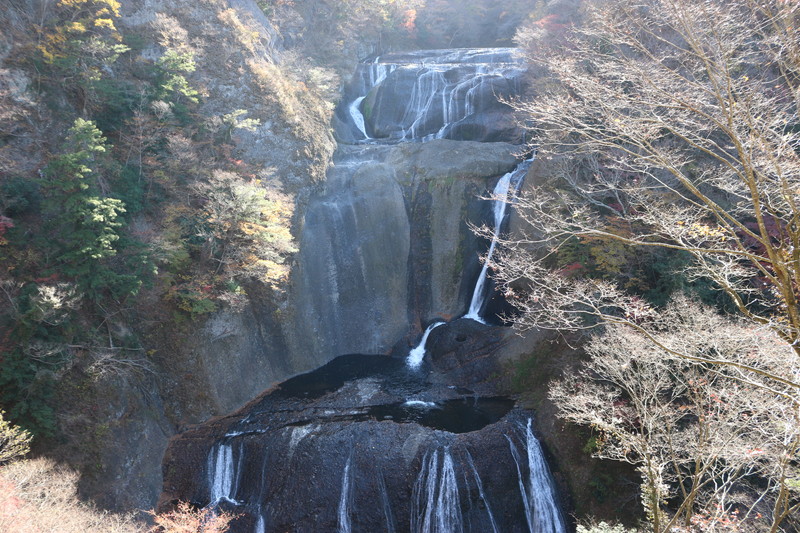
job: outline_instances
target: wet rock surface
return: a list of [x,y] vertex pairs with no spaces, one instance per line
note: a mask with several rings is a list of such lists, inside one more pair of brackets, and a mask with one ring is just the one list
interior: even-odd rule
[[518,148],[512,144],[438,140],[425,143],[411,143],[394,146],[373,145],[341,148],[324,190],[310,200],[299,238],[300,246],[285,323],[290,360],[309,361],[308,369],[323,363],[333,355],[349,353],[387,353],[395,341],[407,333],[411,324],[463,313],[481,268],[479,254],[489,244],[470,231],[468,224],[490,223],[492,210],[483,199],[497,178],[516,166]]
[[[346,92],[346,99],[355,103],[339,110],[335,123],[337,136],[343,142],[393,142],[435,139],[447,139],[489,142],[521,142],[521,131],[511,119],[512,110],[503,102],[523,92],[524,66],[515,48],[492,49],[466,49],[434,50],[387,54],[360,66]],[[348,114],[361,116],[355,121],[351,120]]]
[[453,531],[530,531],[521,487],[531,483],[526,426],[533,414],[515,407],[513,399],[497,396],[490,376],[496,371],[495,351],[506,345],[507,329],[463,319],[435,328],[428,345],[430,355],[417,370],[409,367],[404,357],[372,355],[344,355],[312,372],[289,379],[231,415],[188,430],[172,441],[164,459],[165,484],[159,507],[166,509],[181,499],[202,507],[212,505],[239,515],[232,532],[271,531],[422,531],[424,520],[439,520]]

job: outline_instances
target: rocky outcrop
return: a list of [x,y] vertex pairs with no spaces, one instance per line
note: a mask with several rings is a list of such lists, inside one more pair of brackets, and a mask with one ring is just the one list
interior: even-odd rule
[[479,224],[487,219],[486,206],[479,198],[492,188],[491,178],[504,174],[516,165],[516,146],[500,143],[478,143],[441,140],[422,144],[342,148],[322,194],[312,199],[303,221],[289,307],[292,314],[290,351],[318,361],[345,353],[384,353],[409,330],[409,324],[422,325],[436,318],[463,314],[480,268],[476,253],[484,244],[469,231],[468,223]]
[[168,510],[176,501],[189,501],[199,506],[214,505],[240,516],[231,531],[253,531],[258,523],[266,531],[417,531],[424,520],[444,520],[445,530],[523,532],[529,528],[519,484],[529,487],[529,457],[526,450],[532,444],[525,428],[531,413],[512,408],[513,400],[479,395],[467,386],[485,387],[485,376],[455,375],[438,367],[476,368],[493,356],[503,332],[466,320],[469,324],[443,327],[439,345],[457,344],[463,334],[476,343],[468,353],[462,352],[458,367],[436,358],[418,370],[410,370],[401,358],[375,356],[343,356],[313,372],[290,379],[236,413],[182,433],[171,442],[164,461],[165,484],[159,507]]
[[198,2],[176,2],[172,0],[132,0],[122,4],[121,27],[128,33],[145,37],[146,46],[140,54],[147,59],[157,59],[168,49],[192,54],[198,69],[191,75],[192,85],[200,90],[202,97],[199,114],[207,119],[218,118],[238,110],[246,110],[248,119],[256,119],[261,123],[252,131],[240,130],[235,133],[236,157],[265,169],[273,169],[279,177],[283,188],[293,192],[323,180],[336,145],[330,130],[330,105],[311,91],[294,91],[286,88],[298,83],[293,72],[283,67],[282,39],[278,29],[267,18],[253,0],[209,0]]

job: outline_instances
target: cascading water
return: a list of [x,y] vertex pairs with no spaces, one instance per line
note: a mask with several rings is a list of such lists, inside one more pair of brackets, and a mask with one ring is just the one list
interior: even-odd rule
[[511,452],[517,467],[520,492],[525,508],[526,517],[531,533],[566,533],[566,526],[557,504],[557,500],[553,487],[553,483],[539,443],[531,429],[532,420],[528,419],[527,426],[523,429],[528,471],[527,481],[523,475],[519,451],[512,438],[507,436]]
[[432,324],[426,329],[420,342],[416,347],[411,350],[407,358],[407,363],[410,368],[418,368],[424,359],[425,353],[425,345],[430,334],[435,328],[445,324],[445,322],[438,321]]
[[483,323],[480,313],[484,306],[487,292],[485,287],[487,280],[488,270],[491,264],[491,260],[504,222],[509,198],[509,192],[516,192],[533,160],[529,159],[520,164],[517,168],[503,176],[498,182],[493,192],[494,231],[492,240],[480,274],[473,293],[468,313],[464,317]]
[[[219,439],[208,452],[205,481],[196,490],[188,489],[181,499],[208,498],[207,504],[239,515],[231,530],[240,533],[279,531],[336,531],[343,533],[383,530],[402,533],[479,533],[528,530],[538,533],[565,533],[566,527],[558,509],[550,476],[529,422],[518,436],[515,428],[521,417],[511,398],[480,396],[440,375],[436,382],[418,369],[426,356],[426,344],[433,331],[446,323],[434,322],[406,358],[359,355],[341,356],[312,372],[289,379],[235,415],[217,422]],[[499,99],[518,92],[524,68],[514,49],[424,51],[386,55],[361,66],[336,113],[342,145],[323,192],[312,199],[302,227],[319,233],[299,262],[301,282],[310,287],[310,312],[298,315],[315,329],[306,337],[333,339],[334,353],[380,353],[387,350],[349,351],[352,346],[379,346],[377,330],[407,332],[410,307],[381,303],[412,301],[408,274],[416,257],[409,243],[397,245],[397,236],[411,234],[409,194],[423,196],[440,185],[427,176],[403,181],[391,164],[410,147],[446,146],[454,155],[475,149],[476,144],[434,140],[514,141],[516,134],[506,106]],[[531,163],[527,160],[501,178],[493,192],[495,233],[465,317],[483,322],[481,314],[488,298],[487,273],[506,212],[506,200],[517,188]],[[505,173],[515,162],[512,145],[501,142],[488,160],[506,157],[501,167],[472,175],[471,188],[460,189],[476,208],[466,214],[476,217],[484,213],[475,199],[485,188],[486,179]],[[455,278],[451,309],[435,311],[435,304],[414,308],[414,316],[459,314],[468,295]],[[463,247],[465,261],[476,240],[459,241],[461,218],[446,239]],[[372,307],[361,306],[360,294],[373,294]],[[390,285],[398,298],[384,298]],[[462,275],[459,267],[440,270]],[[191,453],[174,454],[175,462]],[[205,435],[187,445],[197,446]],[[431,212],[440,206],[431,199]],[[419,144],[394,146],[412,140]]]
[[208,484],[210,491],[209,499],[212,504],[216,504],[224,499],[231,501],[233,500],[234,485],[236,476],[236,470],[233,455],[233,449],[231,444],[223,442],[216,446],[209,455],[208,464],[209,479]]
[[361,65],[349,94],[351,103],[344,108],[342,119],[350,124],[352,139],[357,142],[393,142],[450,138],[479,137],[474,140],[492,140],[481,135],[487,125],[477,115],[490,114],[504,107],[499,100],[519,93],[522,61],[515,48],[499,49],[418,51],[407,53],[394,53],[379,57],[372,62]]
[[492,513],[490,505],[483,488],[483,484],[470,452],[466,452],[466,459],[472,471],[476,485],[478,489],[480,497],[486,509],[493,533],[499,533],[498,526]]
[[352,457],[349,457],[345,465],[342,480],[342,484],[338,514],[338,529],[339,533],[351,533],[352,528],[350,515],[351,507],[352,494],[350,486],[350,470]]
[[442,454],[441,468],[439,464],[439,451],[437,450],[423,460],[422,466],[414,488],[411,530],[416,533],[463,533],[463,519],[461,511],[458,488],[452,456],[448,449],[443,449]]

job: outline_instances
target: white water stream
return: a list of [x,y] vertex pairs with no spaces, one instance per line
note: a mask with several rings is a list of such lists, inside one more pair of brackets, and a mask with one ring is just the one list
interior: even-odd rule
[[350,487],[350,469],[352,457],[349,457],[346,463],[343,474],[340,501],[338,509],[338,533],[351,533],[352,528],[351,523],[351,518],[350,514],[351,508],[352,495]]
[[229,443],[221,443],[211,450],[208,460],[209,463],[208,468],[210,480],[209,484],[210,490],[210,501],[212,505],[215,505],[223,499],[233,501],[234,486],[236,477],[236,469],[234,461],[232,445]]
[[416,347],[412,349],[407,357],[407,363],[410,368],[414,369],[419,367],[423,360],[426,353],[425,346],[430,333],[437,327],[446,324],[440,321],[432,324],[426,329],[420,342]]
[[465,455],[472,471],[474,476],[474,479],[478,488],[480,497],[484,503],[492,528],[493,533],[499,533],[499,531],[487,497],[484,491],[483,484],[472,457],[468,450]]
[[498,97],[492,84],[513,85],[522,69],[521,58],[513,48],[473,50],[460,49],[398,53],[376,58],[373,62],[362,66],[359,93],[347,108],[347,113],[361,137],[358,141],[376,141],[370,134],[362,108],[366,98],[372,107],[378,97],[370,94],[396,71],[400,71],[391,82],[398,83],[398,79],[407,80],[412,75],[414,79],[410,86],[402,85],[404,91],[409,91],[395,105],[401,106],[402,114],[396,116],[396,123],[389,126],[384,121],[383,126],[389,128],[376,140],[406,141],[421,140],[425,141],[446,137],[455,125],[480,112],[484,106],[494,104]]
[[445,448],[442,452],[441,469],[439,465],[439,451],[436,450],[425,458],[414,489],[412,505],[411,531],[415,533],[463,533],[463,519],[461,511],[458,488],[453,461],[449,449]]
[[493,208],[494,218],[494,231],[492,240],[479,277],[475,287],[468,312],[464,317],[480,322],[485,323],[480,314],[485,304],[487,293],[485,286],[487,281],[488,271],[491,265],[491,260],[499,238],[508,205],[510,191],[516,192],[533,160],[529,159],[519,165],[500,179],[495,187],[492,195],[494,204]]
[[541,446],[532,431],[531,426],[532,422],[530,418],[524,430],[524,434],[528,473],[527,479],[523,475],[519,451],[513,440],[507,436],[511,452],[514,458],[517,468],[520,492],[525,508],[527,522],[531,533],[567,533],[566,525],[559,510],[551,476],[542,452]]

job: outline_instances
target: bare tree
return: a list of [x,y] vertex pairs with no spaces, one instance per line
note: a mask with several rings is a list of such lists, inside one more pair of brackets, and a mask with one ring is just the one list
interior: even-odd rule
[[[800,407],[800,164],[800,3],[793,1],[604,0],[586,3],[585,23],[551,49],[540,39],[528,40],[530,61],[545,69],[548,77],[535,83],[536,97],[515,105],[531,131],[546,178],[517,203],[523,226],[495,257],[495,273],[508,297],[523,313],[515,320],[519,328],[581,329],[607,325],[604,350],[614,353],[616,368],[596,367],[553,392],[569,419],[598,427],[609,438],[602,454],[639,465],[645,482],[646,504],[657,530],[685,524],[711,510],[710,502],[728,501],[751,475],[770,483],[756,507],[772,501],[768,530],[777,532],[797,508]],[[692,260],[683,277],[709,280],[729,297],[744,322],[709,329],[699,323],[692,326],[705,333],[703,343],[687,325],[698,311],[691,306],[665,314],[612,282],[552,269],[553,259],[577,238],[681,252]],[[698,435],[689,448],[676,445],[688,427]],[[704,397],[708,408],[718,407],[713,427],[699,407]],[[677,497],[677,509],[672,516],[663,511],[665,499]],[[722,452],[745,446],[756,459]],[[636,394],[648,400],[622,410],[619,401],[631,402]],[[681,405],[693,406],[693,420],[681,415]],[[585,382],[597,385],[586,398],[580,393]],[[724,404],[707,403],[712,394],[724,397]],[[614,418],[615,402],[629,420]],[[741,341],[744,330],[752,337],[743,346],[729,345]],[[588,413],[604,413],[607,419],[589,417]],[[699,439],[705,433],[723,441]]]
[[[591,358],[580,371],[551,387],[550,395],[567,420],[593,427],[596,433],[596,456],[635,464],[642,477],[642,501],[655,532],[670,531],[725,530],[723,526],[734,526],[734,531],[777,531],[800,506],[786,481],[800,475],[797,463],[791,459],[800,445],[800,421],[790,400],[743,383],[717,367],[690,361],[659,348],[639,332],[617,324],[586,346]],[[680,346],[682,353],[699,354],[725,353],[732,361],[764,360],[776,374],[791,371],[790,348],[772,332],[754,328],[749,321],[723,317],[708,309],[679,296],[653,321],[651,331],[662,344]]]
[[[587,313],[600,323],[625,323],[646,333],[646,324],[653,311],[642,299],[630,296],[609,282],[567,279],[547,267],[549,258],[573,238],[604,239],[633,246],[666,248],[686,253],[693,259],[686,276],[710,279],[729,296],[744,318],[770,329],[792,347],[795,366],[800,366],[800,172],[798,104],[800,97],[800,3],[768,1],[613,0],[590,4],[586,23],[567,39],[567,46],[550,51],[539,48],[531,61],[543,61],[554,82],[539,86],[540,96],[516,106],[532,126],[540,160],[570,164],[552,164],[551,182],[521,200],[519,212],[529,228],[520,238],[508,241],[496,264],[508,295],[525,312],[518,322],[519,327],[585,327]],[[789,396],[800,408],[800,382],[796,373],[776,374],[750,364],[727,361],[723,353],[718,359],[700,358],[706,362],[726,364],[758,378],[758,385]]]

